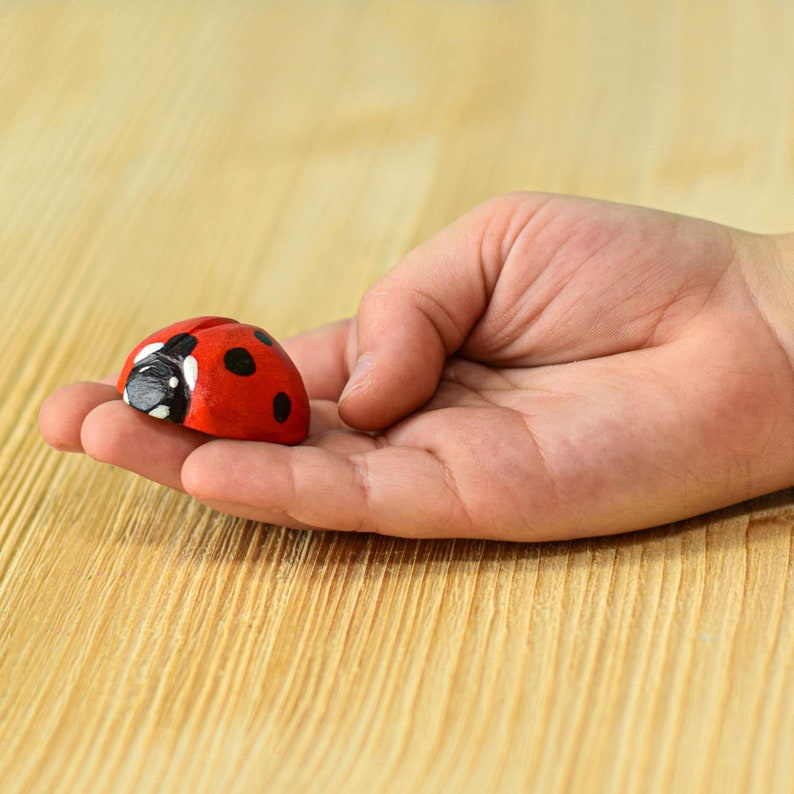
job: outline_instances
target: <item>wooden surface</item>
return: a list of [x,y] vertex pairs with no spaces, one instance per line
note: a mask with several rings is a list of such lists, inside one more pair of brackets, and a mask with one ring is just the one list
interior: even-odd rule
[[263,324],[278,337],[353,313],[361,293],[403,253],[483,198],[513,189],[545,189],[641,203],[761,230],[794,230],[794,12],[790,3],[761,0],[731,2],[409,0],[390,2],[84,2],[10,2],[0,5],[0,636],[0,791],[5,792],[789,792],[794,790],[794,494],[782,493],[678,525],[627,536],[536,546],[294,532],[231,519],[131,475],[46,449],[35,428],[38,405],[55,385],[111,373],[137,339],[172,319],[203,313],[229,314]]

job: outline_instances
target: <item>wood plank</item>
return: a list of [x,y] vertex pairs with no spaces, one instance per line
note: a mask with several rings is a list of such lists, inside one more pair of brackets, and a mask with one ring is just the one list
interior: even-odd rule
[[4,792],[499,791],[790,792],[794,785],[794,493],[786,491],[668,527],[608,538],[536,545],[296,532],[223,516],[127,473],[46,449],[35,426],[38,407],[52,387],[113,372],[136,340],[175,318],[206,313],[229,314],[263,324],[279,338],[353,313],[364,290],[413,246],[486,197],[515,189],[554,190],[645,204],[763,231],[793,228],[794,63],[792,6],[770,0],[731,3],[575,2],[294,2],[74,2],[12,2],[0,8],[0,311],[6,331],[0,353],[0,789]]

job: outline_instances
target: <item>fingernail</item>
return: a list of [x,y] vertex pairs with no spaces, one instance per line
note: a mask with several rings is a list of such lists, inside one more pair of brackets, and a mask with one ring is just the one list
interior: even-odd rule
[[341,402],[355,390],[366,384],[368,382],[372,367],[372,358],[370,354],[364,354],[358,360],[338,401]]

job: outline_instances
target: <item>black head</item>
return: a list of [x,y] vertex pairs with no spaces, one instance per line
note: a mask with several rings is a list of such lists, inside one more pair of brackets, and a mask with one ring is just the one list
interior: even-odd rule
[[153,416],[181,424],[187,415],[192,390],[195,385],[197,369],[195,359],[190,355],[197,344],[197,339],[189,334],[178,334],[162,345],[150,345],[141,350],[127,379],[123,395],[125,402],[139,410]]

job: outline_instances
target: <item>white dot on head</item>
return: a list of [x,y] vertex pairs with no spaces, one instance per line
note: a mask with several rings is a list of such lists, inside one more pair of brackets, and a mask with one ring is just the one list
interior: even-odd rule
[[130,402],[128,392],[126,386],[125,388],[122,396],[124,402],[129,405]]
[[166,405],[161,404],[155,407],[155,408],[148,412],[149,415],[159,419],[165,419],[169,416],[170,412],[170,408]]
[[138,362],[149,355],[157,351],[163,347],[165,343],[159,342],[151,343],[143,347],[134,358],[134,363]]
[[183,362],[183,370],[186,382],[190,390],[193,391],[196,385],[198,377],[198,363],[194,356],[187,356]]
[[177,387],[179,382],[177,377],[176,376],[172,376],[169,380],[169,387],[173,389]]

